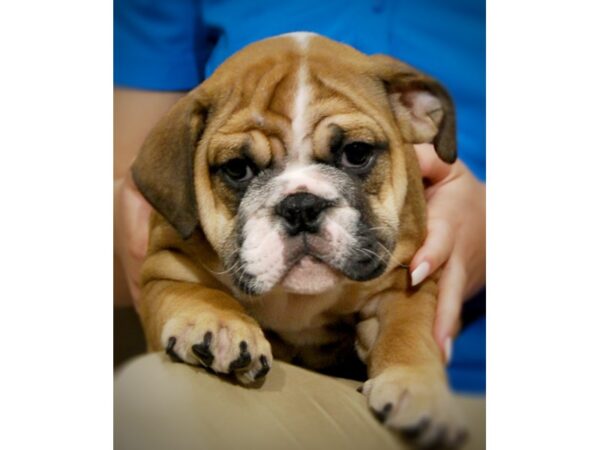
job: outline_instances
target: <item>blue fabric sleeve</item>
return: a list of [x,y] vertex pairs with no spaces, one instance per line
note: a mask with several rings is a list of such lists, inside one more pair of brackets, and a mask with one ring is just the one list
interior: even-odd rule
[[203,78],[205,61],[212,48],[209,37],[208,29],[203,26],[200,4],[194,0],[165,1],[161,0],[116,0],[114,7],[114,84],[118,86],[152,90],[188,90],[199,84]]

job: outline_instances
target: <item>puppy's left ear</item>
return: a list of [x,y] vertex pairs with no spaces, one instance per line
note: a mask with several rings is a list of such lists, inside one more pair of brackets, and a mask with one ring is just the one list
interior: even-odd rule
[[178,101],[172,108],[157,124],[147,137],[132,167],[132,173],[135,184],[146,199],[178,232],[184,240],[190,237],[199,223],[194,183],[194,156],[205,125],[206,103],[202,98],[201,91],[197,88]]
[[402,134],[410,143],[428,143],[432,142],[439,157],[447,163],[453,163],[457,158],[456,141],[456,123],[454,106],[451,98],[446,89],[435,79],[400,61],[385,55],[375,55],[370,58],[374,61],[376,74],[384,83],[395,115]]

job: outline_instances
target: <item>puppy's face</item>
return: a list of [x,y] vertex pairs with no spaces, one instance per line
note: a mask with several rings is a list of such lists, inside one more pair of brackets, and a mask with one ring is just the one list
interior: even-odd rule
[[[252,139],[251,134],[263,134],[258,130],[252,130],[239,150],[212,165],[212,178],[220,201],[227,202],[232,219],[231,230],[216,230],[221,249],[221,255],[237,286],[246,293],[257,294],[267,292],[280,283],[285,290],[301,293],[318,293],[330,288],[342,277],[359,281],[375,278],[384,271],[398,231],[398,208],[402,201],[395,201],[393,192],[382,193],[390,178],[389,144],[381,130],[368,117],[357,112],[326,117],[321,125],[293,143],[295,129],[286,134],[293,140],[287,143],[284,137],[277,137]],[[273,151],[276,147],[293,151]],[[353,120],[353,127],[343,119]],[[223,155],[223,151],[215,150],[214,154]]]
[[[437,83],[401,63],[383,58],[369,57],[343,45],[312,34],[294,34],[255,43],[226,61],[214,75],[177,106],[148,140],[133,171],[141,190],[165,217],[185,236],[200,222],[204,234],[218,254],[234,286],[245,294],[260,295],[278,287],[290,292],[312,294],[323,292],[343,281],[362,281],[376,278],[386,271],[404,227],[414,226],[401,220],[415,163],[410,143],[436,140],[451,107],[446,93]],[[149,165],[162,167],[162,183],[180,174],[165,201],[165,189],[146,179]],[[443,159],[454,160],[454,149],[443,148],[448,143],[438,142]],[[173,162],[166,152],[180,153],[181,146],[186,149]],[[165,167],[178,166],[174,174],[168,174]],[[163,146],[161,157],[155,148]]]

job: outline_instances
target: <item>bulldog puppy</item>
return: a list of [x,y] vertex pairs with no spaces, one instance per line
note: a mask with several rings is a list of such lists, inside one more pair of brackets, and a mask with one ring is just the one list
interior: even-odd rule
[[310,33],[292,33],[251,44],[224,62],[213,75],[176,104],[149,135],[132,169],[137,187],[158,212],[151,219],[149,248],[142,275],[141,317],[150,351],[165,349],[171,358],[226,374],[234,373],[242,383],[251,383],[266,375],[274,357],[324,371],[358,354],[368,368],[369,379],[361,389],[377,417],[389,427],[413,433],[420,444],[456,445],[464,432],[449,389],[442,355],[432,336],[437,290],[434,278],[411,288],[407,264],[424,240],[426,231],[424,191],[413,143],[433,142],[440,159],[452,163],[456,158],[454,109],[448,93],[438,82],[403,63],[385,56],[367,56],[347,46]]

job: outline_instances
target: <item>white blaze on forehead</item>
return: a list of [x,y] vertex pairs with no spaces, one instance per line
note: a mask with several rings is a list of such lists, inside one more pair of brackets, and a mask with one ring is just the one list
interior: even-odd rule
[[287,37],[291,38],[299,44],[303,50],[307,48],[309,40],[313,37],[319,36],[317,33],[305,31],[300,31],[296,32],[285,33],[272,38],[278,38]]
[[[309,162],[312,151],[311,145],[308,115],[308,108],[312,95],[312,91],[309,82],[309,70],[305,58],[301,57],[300,63],[297,75],[297,84],[294,105],[292,113],[292,142],[289,151],[290,159],[304,163]],[[306,51],[311,35],[310,33],[296,33],[292,35],[303,53]]]

